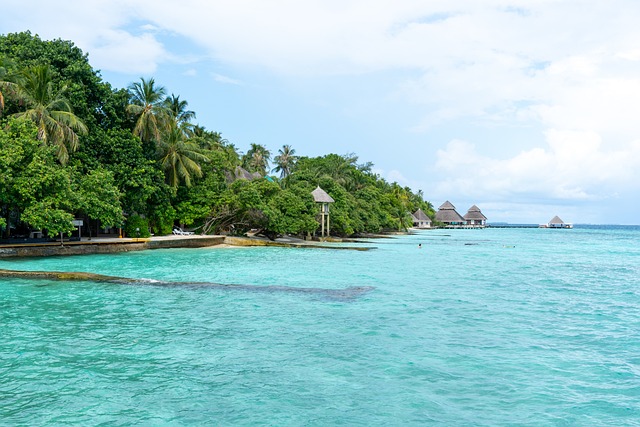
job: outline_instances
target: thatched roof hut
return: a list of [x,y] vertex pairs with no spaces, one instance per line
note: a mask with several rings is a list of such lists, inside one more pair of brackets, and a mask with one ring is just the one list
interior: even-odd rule
[[245,169],[240,166],[236,166],[233,172],[226,171],[225,176],[228,183],[231,183],[237,180],[244,179],[250,181],[262,178],[262,175],[258,172],[251,173]]
[[547,225],[548,228],[573,228],[572,224],[566,223],[558,216],[556,215],[551,219]]
[[465,224],[465,219],[456,211],[454,206],[448,201],[447,201],[441,205],[435,216],[435,220],[443,223],[449,225],[458,225]]
[[334,199],[330,196],[322,189],[321,189],[318,185],[316,189],[312,191],[312,196],[314,197],[314,201],[317,203],[335,203]]
[[321,239],[325,237],[325,223],[326,225],[326,236],[330,236],[330,219],[329,204],[334,203],[334,199],[330,196],[322,189],[318,185],[317,188],[311,193],[316,203],[320,204],[321,235]]
[[417,210],[417,211],[412,214],[414,227],[421,228],[430,228],[432,223],[430,218],[420,209]]
[[418,209],[413,215],[415,218],[421,221],[426,221],[431,222],[430,218],[421,210],[423,209]]
[[482,226],[486,224],[486,217],[476,205],[473,205],[463,217],[469,225],[478,225]]
[[564,222],[560,217],[556,215],[555,217],[550,220],[548,224],[551,226],[552,225],[563,225],[564,223]]

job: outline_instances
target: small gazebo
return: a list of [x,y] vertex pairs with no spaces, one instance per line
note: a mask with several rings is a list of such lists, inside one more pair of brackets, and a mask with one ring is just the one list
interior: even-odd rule
[[330,215],[329,204],[335,202],[333,198],[330,196],[322,189],[319,186],[311,193],[314,198],[314,202],[320,204],[321,228],[321,238],[325,238],[325,221],[326,223],[326,235],[329,236],[330,226]]

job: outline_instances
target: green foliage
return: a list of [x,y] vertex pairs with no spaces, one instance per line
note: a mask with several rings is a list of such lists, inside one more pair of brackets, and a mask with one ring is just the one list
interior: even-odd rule
[[144,142],[160,141],[164,125],[170,114],[170,110],[165,102],[166,89],[161,86],[157,86],[153,78],[146,80],[141,77],[141,81],[132,83],[129,87],[130,99],[130,103],[127,107],[127,112],[138,118],[133,132]]
[[[93,70],[88,61],[88,55],[84,53],[71,42],[58,39],[50,41],[45,41],[27,31],[19,33],[0,35],[0,57],[10,58],[19,68],[26,69],[34,66],[49,65],[53,75],[54,89],[58,90],[63,86],[67,86],[66,97],[76,116],[87,125],[90,134],[95,126],[102,126],[112,124],[127,125],[126,113],[123,108],[114,108],[119,102],[115,100],[116,96],[109,84],[103,82],[98,71]],[[6,114],[11,114],[19,111],[17,102],[8,103]]]
[[[0,109],[4,105],[0,134],[0,227],[17,226],[48,229],[51,234],[72,230],[71,219],[80,214],[98,220],[105,226],[125,224],[126,235],[149,236],[149,230],[156,234],[169,234],[175,223],[194,226],[206,233],[215,232],[240,233],[256,228],[271,238],[284,234],[299,235],[318,232],[319,207],[310,194],[319,184],[335,201],[331,206],[331,231],[334,236],[405,229],[411,225],[410,213],[420,208],[433,217],[433,206],[424,200],[423,194],[384,180],[372,172],[372,163],[359,164],[357,155],[330,154],[314,158],[298,157],[291,145],[283,145],[273,161],[280,178],[267,176],[271,154],[265,146],[253,144],[244,156],[220,134],[193,123],[195,112],[188,110],[188,103],[176,95],[166,96],[167,91],[151,78],[132,83],[127,89],[112,89],[89,64],[87,56],[71,42],[62,40],[44,41],[28,32],[0,36]],[[249,180],[236,178],[234,171],[239,165],[266,178]],[[31,118],[21,123],[12,118],[16,114]]]
[[187,136],[176,121],[172,120],[163,133],[162,137],[157,144],[157,153],[162,168],[165,173],[166,181],[168,185],[176,189],[182,181],[189,188],[194,177],[202,177],[202,171],[199,162],[205,162],[209,159],[201,153],[196,144],[188,140]]
[[82,175],[79,180],[78,196],[79,200],[79,208],[91,218],[99,220],[103,226],[110,227],[122,225],[124,218],[120,201],[120,192],[116,186],[112,173],[103,169],[96,169],[86,175]]
[[270,151],[265,146],[258,144],[252,143],[249,149],[242,159],[243,167],[250,172],[258,172],[264,177],[269,169]]
[[149,224],[147,219],[142,217],[138,215],[132,215],[126,219],[124,230],[126,237],[138,237],[145,238],[150,237]]
[[75,228],[72,223],[74,216],[65,210],[57,208],[44,201],[32,204],[25,208],[22,219],[36,229],[47,230],[50,237],[56,236],[60,234],[70,234]]
[[56,163],[55,148],[43,146],[37,141],[35,126],[28,122],[23,123],[11,118],[0,130],[0,170],[2,174],[0,181],[0,200],[6,212],[21,212],[23,221],[33,228],[47,230],[52,234],[67,233],[74,229],[72,224],[73,212],[77,205],[77,199],[71,187],[71,170]]
[[75,151],[78,146],[78,134],[84,135],[88,132],[85,124],[73,114],[71,107],[65,96],[66,86],[56,91],[53,87],[52,73],[49,66],[41,65],[24,70],[21,81],[17,85],[17,98],[26,105],[26,109],[14,114],[17,118],[34,121],[38,129],[38,139],[44,143],[53,145],[56,149],[58,159],[63,165],[68,161],[69,151]]
[[286,178],[291,172],[291,170],[295,165],[297,158],[295,155],[295,150],[289,145],[283,145],[282,149],[278,149],[278,155],[274,159],[276,166],[274,169],[275,172],[279,172],[281,178]]
[[316,207],[309,193],[299,188],[297,189],[287,189],[280,191],[277,197],[272,197],[269,201],[270,210],[269,221],[267,227],[274,232],[280,234],[300,234],[313,233],[320,226],[316,220]]
[[153,211],[152,216],[152,220],[150,224],[151,231],[155,234],[162,235],[171,234],[173,229],[174,221],[176,217],[176,213],[175,209],[171,205],[167,205],[165,209],[158,209]]

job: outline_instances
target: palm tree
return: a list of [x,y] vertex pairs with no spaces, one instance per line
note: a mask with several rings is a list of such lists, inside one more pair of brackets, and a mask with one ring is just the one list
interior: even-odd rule
[[243,157],[243,166],[251,171],[258,172],[264,176],[269,169],[269,162],[271,154],[265,147],[259,144],[251,143],[251,147]]
[[194,125],[189,132],[189,136],[197,140],[200,148],[207,150],[215,150],[224,151],[224,147],[229,144],[228,140],[222,137],[221,133],[213,131],[208,131],[203,127],[199,125]]
[[141,78],[139,82],[132,83],[128,88],[130,96],[130,103],[127,107],[127,112],[138,117],[133,133],[139,137],[144,142],[159,141],[163,128],[166,124],[169,113],[165,103],[166,89],[161,86],[156,86],[153,77],[148,80]]
[[50,144],[55,146],[58,159],[64,165],[68,160],[69,150],[74,151],[78,148],[78,134],[83,135],[87,134],[87,127],[78,117],[73,114],[71,107],[65,96],[66,86],[57,91],[54,90],[53,78],[50,67],[46,65],[31,67],[23,73],[21,81],[16,86],[16,94],[27,107],[26,111],[13,115],[20,119],[33,121],[38,128],[37,138],[45,144]]
[[169,122],[169,127],[157,142],[157,152],[159,161],[165,173],[166,181],[171,187],[175,189],[179,186],[180,182],[184,182],[186,186],[191,186],[192,180],[192,176],[201,177],[202,171],[199,162],[204,162],[209,161],[207,157],[199,151],[198,147],[188,139],[175,120]]
[[188,102],[184,100],[180,100],[180,97],[173,94],[170,96],[166,97],[164,101],[164,105],[168,111],[171,116],[181,125],[190,125],[191,120],[195,119],[196,115],[195,111],[187,110]]
[[297,160],[297,156],[295,156],[295,150],[289,145],[283,145],[282,149],[278,150],[278,155],[273,159],[277,166],[274,169],[275,172],[280,172],[281,178],[285,178],[291,173],[291,169]]

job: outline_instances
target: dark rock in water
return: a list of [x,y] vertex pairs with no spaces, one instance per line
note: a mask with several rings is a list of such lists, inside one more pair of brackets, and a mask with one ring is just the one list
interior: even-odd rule
[[319,296],[323,299],[335,301],[350,302],[374,289],[368,286],[358,286],[341,289],[314,288],[294,287],[272,285],[266,286],[239,284],[224,284],[205,282],[179,282],[161,281],[150,279],[140,279],[119,277],[80,272],[51,272],[29,271],[0,270],[0,277],[6,277],[32,279],[40,279],[74,281],[89,281],[127,285],[139,285],[169,287],[202,287],[229,290],[239,290],[253,292],[276,293],[293,293]]

